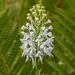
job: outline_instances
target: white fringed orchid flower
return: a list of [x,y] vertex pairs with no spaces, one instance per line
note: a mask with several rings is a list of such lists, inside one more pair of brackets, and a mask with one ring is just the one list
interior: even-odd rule
[[23,51],[23,52],[22,56],[26,56],[26,60],[27,62],[30,57],[32,59],[32,63],[34,66],[34,63],[37,57],[41,62],[42,63],[43,58],[46,54],[47,55],[51,57],[52,56],[53,57],[52,53],[51,53],[53,49],[54,46],[52,42],[53,42],[54,38],[52,35],[52,32],[49,31],[53,30],[53,27],[50,25],[49,27],[45,26],[49,23],[51,23],[51,20],[48,19],[47,22],[43,22],[45,21],[46,14],[45,13],[44,6],[40,6],[39,4],[36,5],[32,7],[34,8],[30,9],[30,12],[32,12],[27,14],[27,19],[31,22],[27,22],[25,27],[24,24],[21,29],[24,30],[26,30],[27,28],[28,32],[23,32],[25,31],[20,32],[24,35],[24,38],[19,40],[24,44],[20,47]]

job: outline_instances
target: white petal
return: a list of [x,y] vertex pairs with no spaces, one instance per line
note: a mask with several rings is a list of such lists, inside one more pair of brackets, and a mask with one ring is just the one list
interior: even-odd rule
[[37,22],[39,18],[35,18],[35,19]]
[[49,51],[52,51],[53,49],[53,47],[49,47]]
[[30,17],[29,16],[26,18],[30,20]]
[[42,30],[45,30],[45,26],[44,27],[43,25]]
[[38,51],[38,54],[41,54],[41,51]]
[[30,36],[34,36],[34,32],[30,32]]
[[51,20],[48,19],[47,23],[51,23]]
[[24,46],[20,46],[21,49],[24,50]]
[[49,35],[50,38],[52,36],[52,32],[50,32],[46,35]]
[[49,56],[52,57],[53,57],[52,53],[50,53]]
[[29,34],[25,33],[24,33],[24,38],[22,39],[27,40],[29,37],[30,39]]
[[31,46],[33,46],[33,42],[31,41],[32,40],[28,41],[28,44]]
[[27,28],[29,25],[29,23],[26,23]]
[[55,38],[53,35],[51,38]]
[[29,29],[35,31],[35,28],[34,30],[33,25],[32,27],[30,24]]
[[25,41],[22,39],[19,40],[23,43]]
[[32,30],[32,26],[29,26],[29,29]]
[[27,40],[29,37],[29,35],[23,31],[21,32],[24,36],[24,38],[22,39]]
[[45,41],[40,47],[40,48],[44,48],[46,43]]
[[41,62],[42,64],[42,56],[39,56]]
[[53,30],[53,27],[51,26],[48,27],[50,28],[48,29]]
[[47,15],[43,13],[44,18],[45,16]]
[[30,53],[30,55],[33,54],[33,50],[31,50]]
[[40,55],[36,54],[36,58],[37,57]]
[[25,56],[25,51],[23,51],[22,56]]
[[25,32],[24,31],[21,32],[24,36]]
[[38,51],[39,56],[40,55],[42,55],[44,54],[40,51]]
[[27,28],[23,25],[21,28],[23,30]]
[[38,48],[40,44],[40,41],[38,41]]
[[38,39],[34,40],[37,42],[38,42]]
[[27,55],[26,60],[27,61],[28,61],[29,57]]
[[48,19],[47,22],[44,23],[45,25],[52,22],[51,21],[51,20]]
[[28,44],[28,42],[24,42],[22,46],[19,47],[23,50],[25,50]]
[[34,61],[33,57],[31,57],[32,59],[32,65],[34,65]]

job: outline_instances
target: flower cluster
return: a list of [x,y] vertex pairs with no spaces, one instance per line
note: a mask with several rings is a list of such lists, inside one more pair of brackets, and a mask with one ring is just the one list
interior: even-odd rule
[[32,10],[31,8],[30,11],[32,13],[28,13],[27,16],[28,16],[27,19],[31,22],[26,23],[26,26],[23,25],[21,29],[24,30],[26,30],[27,28],[28,32],[23,31],[21,32],[24,36],[24,38],[22,39],[20,39],[23,44],[21,47],[21,48],[23,51],[23,52],[22,56],[26,56],[26,62],[29,58],[29,56],[32,60],[32,64],[34,64],[36,58],[39,58],[42,64],[42,60],[45,55],[52,56],[53,56],[51,53],[51,52],[53,49],[54,45],[52,43],[54,39],[53,35],[52,37],[52,32],[49,31],[53,30],[53,27],[50,25],[48,28],[47,25],[49,23],[51,23],[51,20],[48,19],[47,22],[43,22],[45,21],[46,14],[45,13],[44,6],[40,6],[39,4],[35,4],[37,5],[33,6]]

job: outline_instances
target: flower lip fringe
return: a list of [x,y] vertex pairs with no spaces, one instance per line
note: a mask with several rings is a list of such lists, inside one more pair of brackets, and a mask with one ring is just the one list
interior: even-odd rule
[[28,17],[26,18],[31,22],[26,23],[26,27],[24,24],[21,28],[23,30],[27,29],[29,31],[27,32],[23,32],[25,31],[20,32],[24,35],[24,38],[19,40],[23,43],[23,45],[19,47],[23,50],[23,52],[22,56],[26,56],[26,60],[27,62],[30,57],[32,60],[32,61],[33,66],[36,59],[36,57],[40,59],[40,60],[42,64],[42,60],[45,55],[52,56],[53,57],[52,53],[51,52],[53,49],[54,45],[52,43],[54,40],[54,36],[52,36],[52,32],[48,32],[49,30],[53,30],[53,27],[51,25],[48,27],[45,26],[49,23],[51,23],[51,20],[48,19],[47,22],[43,22],[45,21],[46,14],[45,13],[44,6],[39,6],[41,5],[37,4],[31,9],[30,8],[30,13],[27,14]]

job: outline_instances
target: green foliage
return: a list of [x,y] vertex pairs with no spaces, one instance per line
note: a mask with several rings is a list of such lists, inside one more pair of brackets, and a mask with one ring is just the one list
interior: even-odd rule
[[8,10],[4,13],[3,14],[0,18],[0,44],[2,44],[2,41],[6,39],[5,38],[7,37],[9,31],[11,19],[10,20],[11,16],[9,14],[8,16],[8,11],[10,10]]
[[[35,75],[35,72],[33,71],[31,61],[29,63],[25,62],[25,57],[21,57],[21,52],[20,48],[21,44],[20,39],[19,28],[18,24],[17,27],[15,24],[14,28],[11,24],[12,24],[12,18],[10,14],[9,13],[9,9],[8,9],[1,15],[0,20],[0,36],[1,34],[0,39],[0,75],[25,75],[23,74],[27,75],[29,73],[30,74],[34,73],[34,75]],[[11,28],[12,26],[12,30]]]
[[2,0],[0,2],[0,12],[1,10],[2,4]]
[[[36,75],[35,67],[33,70],[31,59],[27,62],[25,62],[25,57],[21,57],[22,51],[20,49],[21,43],[19,39],[20,39],[21,35],[19,34],[21,30],[20,29],[22,25],[26,23],[27,19],[26,20],[27,15],[26,15],[29,11],[29,10],[32,6],[33,5],[37,3],[41,3],[40,4],[45,6],[47,11],[48,17],[49,18],[52,20],[52,25],[54,29],[53,32],[54,37],[55,35],[55,41],[54,43],[55,47],[53,51],[52,52],[54,56],[55,57],[48,57],[48,56],[43,59],[43,64],[39,63],[39,71],[40,75],[75,75],[75,9],[75,0],[56,0],[23,0],[4,0],[0,0],[0,33],[0,75]],[[10,12],[9,9],[6,10],[7,7],[10,7]],[[12,17],[11,15],[12,13]]]
[[[55,32],[55,35],[54,33],[55,39],[57,42],[60,47],[61,45],[60,49],[58,46],[55,46],[55,48],[53,52],[53,53],[59,60],[58,63],[59,63],[60,60],[61,62],[62,60],[63,64],[60,64],[63,66],[61,66],[58,64],[54,63],[53,61],[47,61],[48,64],[60,73],[60,74],[57,74],[59,75],[61,74],[62,75],[74,75],[75,73],[75,63],[74,65],[75,61],[75,52],[74,48],[75,50],[74,44],[75,46],[75,18],[73,13],[68,12],[68,10],[65,10],[61,8],[59,8],[55,6],[55,11],[56,9],[57,14],[53,14],[53,18],[54,17],[56,22],[52,23],[52,26],[53,24],[55,31],[56,29],[57,34],[57,36]],[[72,0],[66,0],[70,7],[69,10],[71,8],[72,11],[74,11],[74,5],[72,5]]]
[[66,70],[64,70],[57,64],[52,61],[50,62],[47,61],[49,65],[59,72],[59,74],[64,75],[70,75],[66,72],[64,71]]

